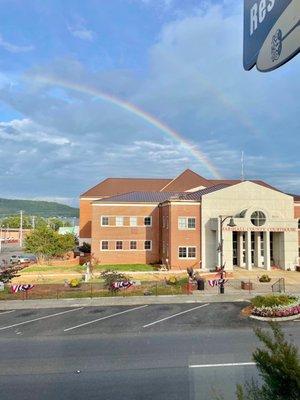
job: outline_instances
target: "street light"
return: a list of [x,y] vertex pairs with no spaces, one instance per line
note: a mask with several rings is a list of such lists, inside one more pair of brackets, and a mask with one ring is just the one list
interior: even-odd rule
[[224,294],[225,290],[224,283],[224,271],[225,265],[223,265],[223,224],[224,224],[226,220],[230,219],[229,223],[226,225],[232,228],[236,226],[233,216],[225,216],[220,215],[219,217],[220,223],[220,243],[218,249],[219,252],[220,250],[220,265],[221,263],[220,272],[220,277],[221,281],[220,286],[220,294]]

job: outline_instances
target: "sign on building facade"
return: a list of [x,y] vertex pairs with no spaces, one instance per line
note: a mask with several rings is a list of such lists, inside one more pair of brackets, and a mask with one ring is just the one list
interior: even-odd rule
[[272,71],[287,62],[297,54],[300,50],[300,0],[244,0],[244,59],[243,61],[245,70],[250,70],[256,65],[258,70],[264,72]]

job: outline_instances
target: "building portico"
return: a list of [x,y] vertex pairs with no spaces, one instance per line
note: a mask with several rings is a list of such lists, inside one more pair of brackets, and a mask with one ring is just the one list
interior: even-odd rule
[[[202,196],[202,228],[204,233],[202,243],[202,254],[203,264],[208,270],[220,265],[220,253],[217,249],[220,248],[221,228],[223,240],[223,257],[225,265],[225,269],[229,270],[236,266],[250,270],[255,267],[270,270],[273,265],[285,269],[293,269],[297,262],[298,252],[297,240],[298,234],[297,222],[294,217],[293,198],[278,191],[262,187],[251,182],[242,182],[242,183]],[[233,216],[235,227],[220,224],[220,216]]]

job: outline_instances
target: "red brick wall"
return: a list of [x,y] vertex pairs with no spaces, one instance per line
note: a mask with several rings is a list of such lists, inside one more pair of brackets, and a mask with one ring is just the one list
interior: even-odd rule
[[81,198],[80,200],[79,223],[80,228],[79,237],[82,238],[91,238],[91,229],[92,209],[92,204],[91,206],[92,201],[97,200],[95,199],[93,200]]
[[[200,266],[201,255],[200,228],[200,204],[189,205],[185,203],[181,204],[177,204],[171,203],[170,210],[170,219],[169,228],[172,232],[170,239],[170,261],[172,268],[178,268],[185,269],[189,267],[199,268]],[[178,230],[178,217],[196,217],[196,230]],[[196,246],[196,259],[188,259],[190,258],[183,259],[178,257],[178,247],[182,246],[186,247],[191,246]]]
[[[120,205],[121,206],[104,205],[98,206],[93,204],[92,211],[92,254],[97,259],[100,264],[125,264],[129,263],[133,264],[140,263],[144,264],[155,263],[160,260],[159,241],[160,234],[159,219],[159,209],[157,205],[140,205],[136,206]],[[124,226],[120,227],[112,226],[102,227],[100,221],[101,215],[109,216],[110,224],[115,224],[115,216],[124,216]],[[129,216],[138,216],[138,227],[129,227]],[[100,251],[100,245],[101,240],[109,240],[109,251]],[[147,227],[143,226],[143,218],[146,216],[152,216],[152,227]],[[148,251],[144,250],[144,240],[152,240],[152,249]],[[115,241],[123,240],[123,250],[115,250]],[[130,250],[130,240],[136,240],[139,251],[134,250]]]

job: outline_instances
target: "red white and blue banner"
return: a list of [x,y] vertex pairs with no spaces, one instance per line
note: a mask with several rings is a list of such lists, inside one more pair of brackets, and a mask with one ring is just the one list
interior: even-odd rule
[[34,285],[28,284],[16,284],[11,286],[11,291],[14,293],[21,292],[25,292],[29,290],[33,289]]

